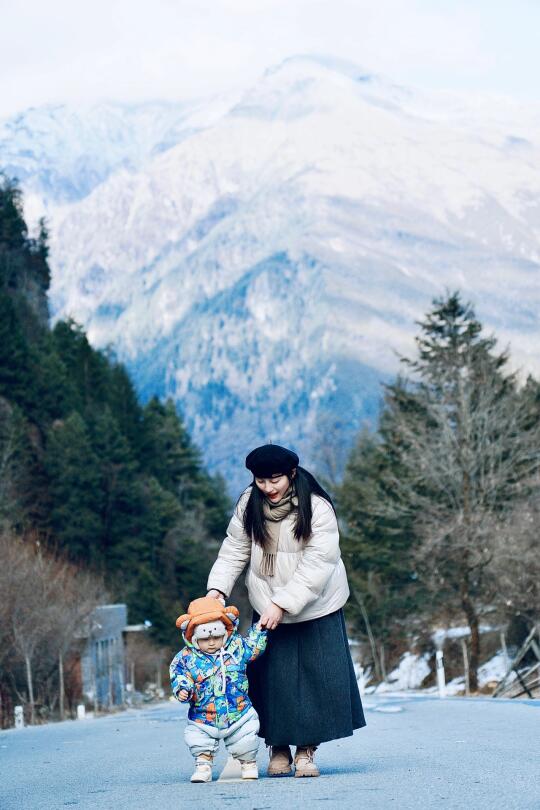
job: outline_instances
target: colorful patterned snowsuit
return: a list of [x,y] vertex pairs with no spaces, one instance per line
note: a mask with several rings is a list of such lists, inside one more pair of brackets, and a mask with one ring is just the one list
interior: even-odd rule
[[[185,734],[187,743],[194,756],[204,751],[211,752],[217,749],[219,739],[223,738],[231,754],[241,759],[253,759],[258,745],[258,718],[248,696],[247,664],[257,658],[266,648],[267,632],[252,626],[247,636],[243,638],[235,629],[219,652],[214,654],[204,653],[184,638],[186,645],[173,659],[170,666],[172,692],[180,702],[189,702],[190,706]],[[180,701],[179,692],[185,689],[188,693],[187,701]],[[238,740],[249,735],[250,740]],[[227,745],[229,739],[232,746]]]

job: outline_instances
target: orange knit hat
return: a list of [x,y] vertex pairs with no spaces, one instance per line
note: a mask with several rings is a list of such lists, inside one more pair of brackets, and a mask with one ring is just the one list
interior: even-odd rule
[[215,621],[221,621],[225,626],[229,637],[235,628],[239,614],[238,609],[234,606],[223,606],[219,600],[211,597],[201,597],[191,602],[188,607],[188,612],[178,617],[176,621],[176,626],[183,631],[186,640],[191,641],[196,627],[200,625]]

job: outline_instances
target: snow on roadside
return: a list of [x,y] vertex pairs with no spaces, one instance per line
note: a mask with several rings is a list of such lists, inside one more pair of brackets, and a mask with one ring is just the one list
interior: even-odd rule
[[[371,685],[364,690],[369,694],[378,694],[415,690],[419,690],[423,681],[430,674],[429,659],[429,654],[419,655],[407,652],[402,655],[398,666],[389,673],[386,681],[376,686]],[[503,651],[498,651],[495,655],[479,667],[478,674],[479,687],[481,688],[487,685],[500,682],[506,672],[508,663]],[[449,697],[465,692],[464,676],[459,676],[449,681],[446,685],[446,692]],[[421,693],[437,692],[437,686],[421,689]],[[515,674],[511,673],[510,682],[516,678]],[[356,676],[360,676],[359,671]]]
[[[481,688],[491,683],[492,684],[500,682],[504,676],[506,672],[508,664],[508,660],[502,651],[498,651],[494,656],[479,667],[478,672],[478,685]],[[447,694],[451,696],[465,691],[465,684],[464,675],[450,680],[446,685]],[[508,679],[511,683],[516,677],[513,671]]]
[[378,694],[390,691],[399,691],[419,688],[424,679],[429,675],[430,671],[429,662],[429,654],[417,655],[410,652],[407,652],[402,655],[398,666],[388,674],[386,682],[380,683],[374,691]]
[[[498,651],[492,658],[479,667],[479,685],[484,686],[491,682],[498,682],[502,680],[507,670],[509,662],[507,657],[502,651]],[[515,673],[511,672],[512,680],[516,678]]]

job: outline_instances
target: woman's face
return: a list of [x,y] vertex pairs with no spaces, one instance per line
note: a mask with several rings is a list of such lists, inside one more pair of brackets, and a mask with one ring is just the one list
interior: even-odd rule
[[[289,479],[287,475],[283,474],[276,474],[269,478],[263,478],[255,477],[255,482],[257,486],[268,498],[271,502],[278,502],[284,495],[289,487]],[[294,477],[295,471],[294,469],[290,477]]]

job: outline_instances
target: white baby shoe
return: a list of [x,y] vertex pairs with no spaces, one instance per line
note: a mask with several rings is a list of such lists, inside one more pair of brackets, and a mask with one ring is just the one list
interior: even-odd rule
[[195,783],[212,782],[212,763],[206,759],[197,759],[195,763],[195,770],[191,777],[191,782]]
[[250,780],[254,780],[258,779],[258,769],[256,761],[251,762],[241,762],[241,775],[242,779]]

